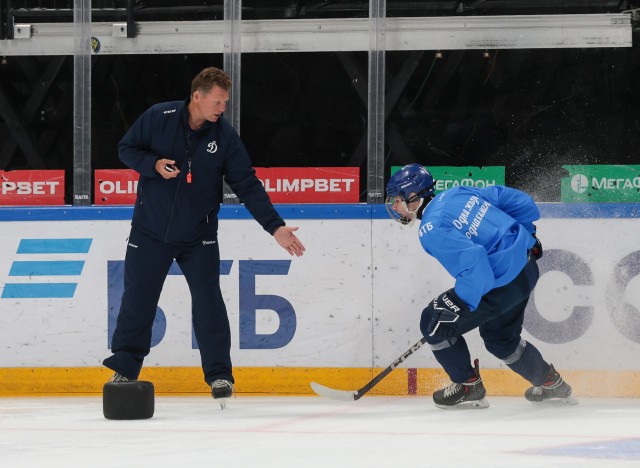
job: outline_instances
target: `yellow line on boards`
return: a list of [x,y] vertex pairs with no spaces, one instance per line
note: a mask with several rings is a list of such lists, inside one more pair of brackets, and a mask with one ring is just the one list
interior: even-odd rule
[[[383,369],[355,368],[239,367],[234,369],[237,394],[285,395],[314,395],[308,383],[315,381],[326,386],[343,390],[357,390],[376,376]],[[101,367],[52,367],[48,368],[0,368],[0,396],[101,394],[103,385],[112,375],[111,370]],[[640,372],[628,371],[565,371],[559,369],[564,378],[573,387],[575,396],[592,397],[640,397]],[[143,369],[140,379],[153,382],[157,394],[206,394],[210,391],[204,381],[202,371],[199,367],[149,367]],[[481,374],[489,395],[502,396],[521,396],[530,384],[508,369],[482,369]],[[407,368],[395,370],[370,391],[370,395],[408,395],[410,386]],[[448,378],[441,369],[417,369],[415,394],[430,396],[433,391],[450,383]]]

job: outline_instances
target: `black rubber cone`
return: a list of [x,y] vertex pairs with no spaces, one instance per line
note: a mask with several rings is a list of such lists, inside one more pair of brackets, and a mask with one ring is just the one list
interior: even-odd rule
[[103,412],[105,418],[115,420],[127,420],[148,419],[154,416],[154,387],[152,383],[147,381],[124,381],[122,382],[109,382],[104,385],[103,390]]

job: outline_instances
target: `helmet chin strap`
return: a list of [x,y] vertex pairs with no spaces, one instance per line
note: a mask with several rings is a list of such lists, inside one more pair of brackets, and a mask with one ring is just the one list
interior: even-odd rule
[[424,203],[425,199],[424,198],[420,198],[420,202],[418,206],[415,210],[411,211],[408,211],[408,215],[412,216],[406,218],[410,221],[406,224],[411,227],[416,219],[421,220],[423,211],[424,211],[423,204],[426,208],[426,206]]
[[433,196],[425,198],[422,198],[419,206],[414,212],[416,216],[417,219],[420,220],[422,219],[423,213],[426,208],[428,204],[433,198]]

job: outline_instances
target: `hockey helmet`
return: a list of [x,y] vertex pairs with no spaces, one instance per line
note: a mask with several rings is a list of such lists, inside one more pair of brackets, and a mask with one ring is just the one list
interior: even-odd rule
[[[425,200],[433,198],[435,182],[430,172],[419,164],[414,163],[405,166],[392,175],[387,184],[386,210],[394,220],[406,225],[412,224],[416,217]],[[420,204],[412,210],[409,210],[408,205],[421,199]]]

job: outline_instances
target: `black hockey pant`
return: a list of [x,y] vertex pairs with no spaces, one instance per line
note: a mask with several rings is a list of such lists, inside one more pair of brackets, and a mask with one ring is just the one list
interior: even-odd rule
[[535,385],[541,385],[548,369],[548,365],[535,347],[521,338],[525,310],[530,296],[539,278],[539,270],[535,260],[531,258],[515,279],[508,284],[490,291],[483,296],[476,310],[460,317],[455,337],[447,339],[435,336],[429,337],[427,331],[433,312],[433,307],[424,308],[421,319],[421,330],[430,345],[435,357],[449,376],[452,382],[461,383],[466,381],[474,375],[467,343],[462,335],[478,327],[487,351],[503,361],[513,370]]

